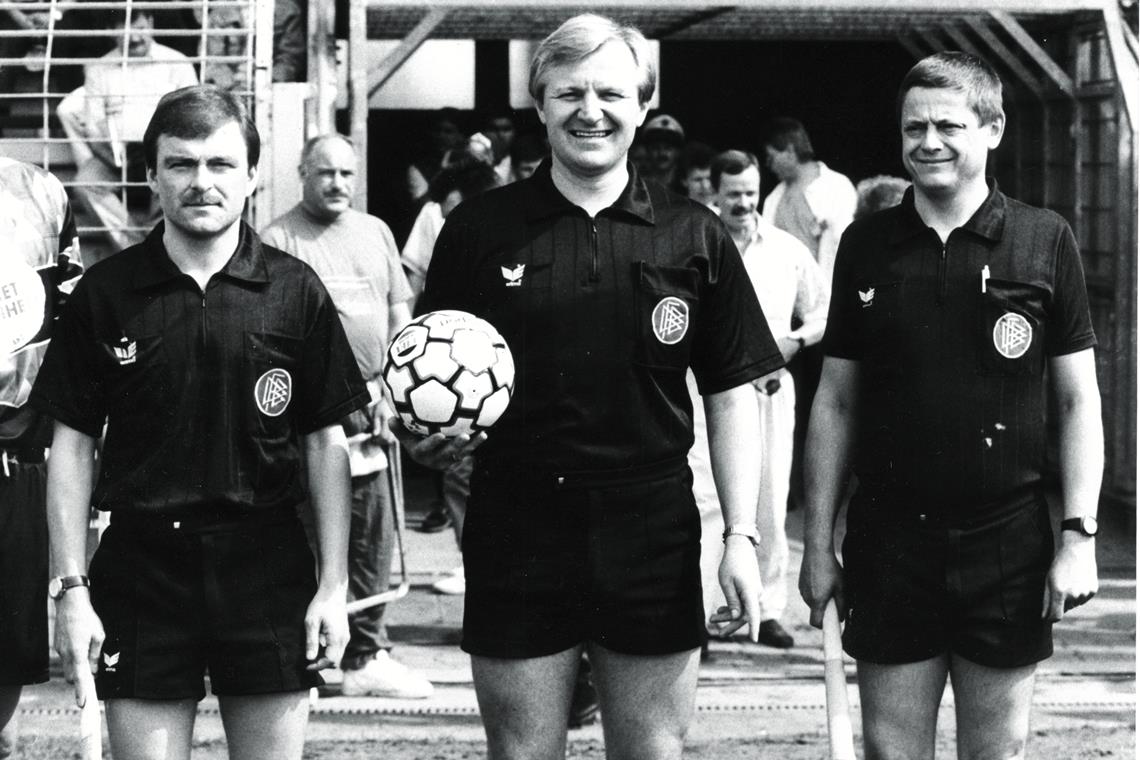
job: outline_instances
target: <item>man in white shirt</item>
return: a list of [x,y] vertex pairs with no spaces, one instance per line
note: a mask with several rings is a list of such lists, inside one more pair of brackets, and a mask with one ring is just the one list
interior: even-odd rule
[[[156,220],[158,212],[146,187],[123,191],[118,188],[88,183],[146,182],[141,146],[144,131],[161,97],[177,89],[199,83],[191,61],[180,52],[154,41],[152,11],[134,8],[129,15],[123,10],[105,10],[109,29],[117,38],[117,45],[97,62],[86,66],[84,85],[62,99],[56,112],[70,141],[78,170],[76,178],[80,192],[118,250],[141,242]],[[141,218],[136,218],[128,208],[127,199],[136,192],[143,196]]]
[[[829,294],[823,273],[807,248],[794,237],[766,222],[758,212],[760,177],[758,160],[754,155],[731,149],[712,158],[710,175],[722,219],[734,239],[772,334],[787,363],[805,346],[817,344],[825,330]],[[795,424],[795,389],[786,367],[754,380],[762,434],[759,462],[761,485],[756,514],[759,543],[757,550],[761,579],[759,642],[776,648],[790,648],[795,642],[779,623],[787,605],[789,552],[785,527],[786,508],[790,483],[792,441]],[[715,545],[724,527],[715,523],[720,509],[702,509],[702,542],[709,541],[709,548],[701,553],[716,558]],[[715,564],[703,562],[707,612],[724,602],[716,595]],[[700,482],[712,473],[694,468],[695,493],[714,493]],[[794,318],[799,327],[792,329]]]

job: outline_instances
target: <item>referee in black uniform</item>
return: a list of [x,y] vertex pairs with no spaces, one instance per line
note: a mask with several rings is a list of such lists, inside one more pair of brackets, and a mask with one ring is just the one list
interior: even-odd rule
[[[368,395],[332,302],[313,270],[293,257],[263,244],[239,216],[256,183],[260,138],[237,98],[214,87],[190,87],[163,97],[143,139],[150,184],[162,204],[164,220],[144,241],[91,268],[69,301],[33,392],[32,403],[57,421],[48,474],[48,519],[57,589],[56,644],[71,682],[81,667],[96,670],[99,698],[106,700],[112,750],[121,759],[166,757],[174,746],[187,754],[205,671],[220,702],[231,758],[301,758],[309,689],[320,682],[316,670],[338,660],[345,647],[349,486],[347,450],[339,420],[367,403]],[[111,512],[111,522],[84,578],[87,519],[90,505]],[[318,538],[317,567],[294,509],[305,496],[304,462]],[[98,481],[93,481],[92,454],[106,425]]]
[[541,44],[532,63],[530,87],[553,152],[533,177],[462,204],[450,215],[436,245],[418,309],[463,309],[486,319],[502,332],[516,359],[518,384],[510,406],[489,437],[415,439],[401,433],[416,459],[435,466],[476,449],[463,541],[467,588],[462,646],[472,657],[475,684],[492,758],[560,758],[564,753],[568,712],[580,653],[588,650],[603,712],[608,753],[616,757],[679,758],[694,706],[699,649],[705,637],[699,563],[699,522],[686,455],[693,441],[685,370],[694,369],[708,411],[711,452],[728,531],[720,578],[732,610],[724,614],[730,630],[747,623],[755,634],[759,581],[753,544],[758,477],[752,461],[760,445],[751,380],[783,365],[737,251],[718,218],[702,206],[640,179],[626,157],[656,83],[642,34],[601,17],[586,14],[569,20]]

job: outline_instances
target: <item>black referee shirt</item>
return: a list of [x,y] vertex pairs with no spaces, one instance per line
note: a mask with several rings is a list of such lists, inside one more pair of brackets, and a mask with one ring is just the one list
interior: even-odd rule
[[917,214],[911,189],[899,206],[853,223],[843,236],[837,258],[824,350],[827,355],[860,361],[861,374],[856,465],[861,484],[914,511],[939,513],[950,521],[967,520],[1025,494],[1040,483],[1045,465],[1044,376],[1048,357],[1077,352],[1095,345],[1079,252],[1069,225],[1057,214],[1008,199],[993,186],[987,200],[966,224],[951,232],[945,245]]
[[107,422],[100,472],[93,500],[98,509],[189,514],[202,509],[253,509],[290,507],[304,498],[299,437],[331,424],[367,403],[368,395],[333,304],[315,272],[297,259],[262,243],[252,229],[243,224],[238,249],[223,269],[209,280],[204,292],[170,260],[162,241],[162,223],[144,241],[96,265],[81,279],[62,315],[30,400],[35,406],[65,424],[88,435],[99,436]]
[[630,165],[630,181],[618,200],[593,218],[556,191],[547,162],[531,178],[484,194],[461,205],[450,215],[437,242],[417,310],[462,309],[488,320],[502,333],[514,355],[517,368],[516,391],[507,410],[476,454],[481,461],[562,471],[620,468],[683,458],[693,442],[691,405],[684,374],[691,366],[704,395],[730,389],[783,366],[739,254],[719,219],[704,207],[638,178]]

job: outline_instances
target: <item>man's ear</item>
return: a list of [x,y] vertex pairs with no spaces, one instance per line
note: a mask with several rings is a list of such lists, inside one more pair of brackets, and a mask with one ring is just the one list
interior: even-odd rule
[[1005,118],[1004,114],[1000,114],[988,125],[989,133],[987,140],[987,145],[990,150],[996,149],[1000,143],[1004,133],[1005,122]]

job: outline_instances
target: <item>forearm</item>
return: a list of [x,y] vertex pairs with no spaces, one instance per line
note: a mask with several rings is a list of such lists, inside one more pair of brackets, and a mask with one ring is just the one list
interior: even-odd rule
[[322,589],[340,594],[347,589],[347,551],[350,521],[351,485],[349,470],[347,441],[340,425],[332,425],[305,436],[304,441],[311,502],[314,516],[318,555],[317,560],[320,585]]
[[[834,525],[848,483],[855,428],[854,384],[849,379],[840,383],[822,382],[811,411],[805,447],[805,550],[834,553],[833,538]],[[825,361],[825,381],[828,369],[834,366],[831,359]]]
[[1056,358],[1051,364],[1053,383],[1055,389],[1059,424],[1059,460],[1064,517],[1096,516],[1104,462],[1104,445],[1100,398],[1097,386],[1092,349],[1077,354]]
[[754,525],[760,485],[759,469],[756,458],[761,449],[759,415],[755,392],[749,383],[723,392],[709,395],[704,400],[708,429],[709,449],[713,475],[725,525],[745,524]]
[[86,573],[86,550],[90,503],[93,482],[95,439],[57,422],[47,468],[47,518],[50,541],[52,574],[58,576],[81,575]]

